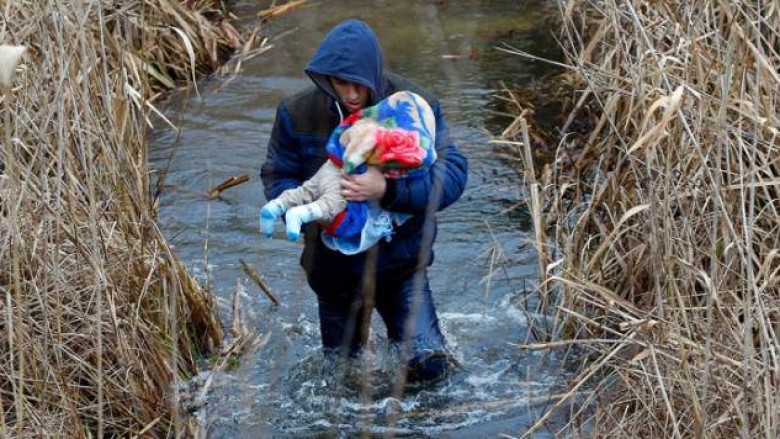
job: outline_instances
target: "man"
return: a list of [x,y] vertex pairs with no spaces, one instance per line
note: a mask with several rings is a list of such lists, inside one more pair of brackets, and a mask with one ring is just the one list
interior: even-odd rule
[[374,104],[399,90],[408,90],[423,96],[432,108],[436,119],[436,140],[437,160],[424,177],[411,179],[386,179],[378,168],[370,167],[364,174],[343,176],[341,181],[342,195],[348,200],[377,202],[388,211],[413,214],[411,218],[396,228],[391,240],[381,242],[365,252],[350,256],[328,249],[320,239],[318,225],[310,224],[304,228],[305,244],[301,259],[310,286],[317,295],[322,343],[325,352],[355,356],[366,345],[371,312],[375,307],[386,325],[388,339],[399,346],[406,365],[408,382],[433,381],[445,375],[449,366],[445,339],[441,332],[427,276],[427,267],[434,261],[432,248],[436,233],[436,212],[449,206],[461,196],[467,181],[467,160],[449,138],[447,126],[438,101],[420,86],[384,69],[383,55],[376,35],[366,23],[358,20],[347,20],[334,27],[324,38],[305,70],[315,84],[280,103],[261,174],[267,200],[274,199],[287,189],[297,187],[314,175],[326,159],[325,144],[332,130],[351,113]]

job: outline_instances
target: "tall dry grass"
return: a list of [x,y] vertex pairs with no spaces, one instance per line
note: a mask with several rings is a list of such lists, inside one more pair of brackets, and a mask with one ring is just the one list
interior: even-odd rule
[[565,45],[570,53],[569,68],[583,79],[575,119],[584,108],[597,108],[596,118],[587,133],[563,133],[554,161],[540,174],[529,173],[529,190],[539,198],[530,204],[538,220],[540,250],[545,262],[540,274],[547,287],[563,293],[558,309],[567,319],[563,334],[588,340],[581,343],[597,355],[583,369],[577,385],[592,384],[600,403],[595,415],[587,415],[594,437],[682,438],[780,438],[780,122],[780,3],[773,1],[704,0],[692,2],[605,1],[568,1],[563,12]]
[[146,137],[154,94],[175,85],[177,79],[192,78],[215,68],[240,41],[236,32],[207,1],[131,0],[121,1],[19,0],[0,2],[0,43],[25,45],[29,49],[14,78],[14,86],[2,95],[0,134],[0,161],[5,171],[0,176],[0,379],[0,437],[170,436],[185,433],[178,420],[171,384],[195,371],[197,356],[222,343],[222,328],[215,313],[212,297],[194,282],[171,251],[156,226],[148,171]]

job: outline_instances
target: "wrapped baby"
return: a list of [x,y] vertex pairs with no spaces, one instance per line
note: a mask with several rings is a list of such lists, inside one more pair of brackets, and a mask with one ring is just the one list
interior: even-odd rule
[[398,91],[373,106],[357,111],[344,120],[332,133],[326,146],[328,159],[315,175],[300,186],[286,191],[263,206],[260,213],[261,230],[267,236],[271,237],[277,217],[284,215],[287,239],[298,240],[303,223],[316,221],[323,227],[322,240],[330,248],[346,254],[354,254],[364,251],[382,239],[390,239],[394,225],[402,224],[411,215],[387,211],[381,208],[376,201],[347,201],[341,195],[340,181],[342,173],[348,174],[365,172],[366,166],[379,166],[386,178],[418,178],[427,172],[436,159],[435,140],[435,118],[429,105],[420,95],[407,91]]

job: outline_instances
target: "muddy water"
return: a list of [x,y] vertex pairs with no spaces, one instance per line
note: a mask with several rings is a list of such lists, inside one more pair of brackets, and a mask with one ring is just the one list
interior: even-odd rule
[[[534,312],[535,254],[531,242],[529,217],[521,202],[522,187],[514,170],[497,156],[486,132],[498,132],[510,119],[495,115],[499,83],[527,83],[545,72],[546,66],[499,52],[494,48],[504,42],[542,56],[555,57],[555,45],[546,19],[557,12],[554,2],[513,0],[423,1],[339,0],[297,10],[263,27],[274,47],[265,54],[243,62],[240,73],[230,78],[214,78],[172,98],[163,111],[181,130],[160,127],[155,131],[150,152],[154,170],[167,169],[158,222],[189,269],[219,296],[222,318],[230,323],[233,292],[240,290],[240,310],[249,327],[268,337],[266,345],[241,359],[231,371],[212,374],[207,399],[196,407],[196,415],[209,437],[341,437],[385,435],[416,437],[496,437],[500,432],[519,437],[549,405],[546,396],[559,391],[566,372],[555,358],[515,348],[530,340],[529,323],[547,319]],[[395,398],[390,387],[382,326],[376,317],[372,337],[377,354],[369,360],[375,374],[359,386],[336,384],[321,362],[315,300],[297,263],[302,244],[258,234],[258,209],[264,202],[259,174],[278,101],[310,83],[301,70],[326,31],[341,20],[355,17],[368,21],[380,36],[389,68],[418,81],[439,96],[455,140],[470,160],[469,184],[461,200],[440,214],[440,228],[430,275],[441,323],[463,367],[445,382]],[[243,273],[240,258],[262,274],[282,303],[276,308]],[[207,191],[230,176],[248,173],[252,179],[208,200]],[[258,2],[244,1],[233,7],[244,25],[252,26]],[[545,430],[534,437],[549,437]]]

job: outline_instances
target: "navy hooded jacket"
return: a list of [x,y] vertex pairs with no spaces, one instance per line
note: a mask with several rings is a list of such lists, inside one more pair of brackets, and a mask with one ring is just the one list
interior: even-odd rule
[[[325,145],[331,132],[348,115],[328,79],[329,75],[362,85],[370,89],[369,106],[399,90],[408,90],[423,96],[432,108],[436,119],[436,139],[437,159],[429,174],[419,178],[401,179],[387,179],[386,193],[379,202],[386,210],[413,214],[412,218],[396,228],[390,242],[379,242],[376,263],[377,273],[429,266],[433,261],[432,248],[436,233],[435,212],[445,208],[461,197],[467,181],[467,159],[451,141],[439,102],[420,86],[384,69],[384,62],[378,39],[368,24],[358,20],[347,20],[333,28],[323,40],[305,70],[315,85],[284,100],[278,106],[274,125],[261,175],[267,200],[275,199],[285,190],[298,186],[314,175],[326,159]],[[319,238],[320,231],[314,223],[304,227],[305,247],[300,262],[308,274],[318,273],[349,276],[361,276],[365,268],[367,252],[350,256],[328,249]]]

